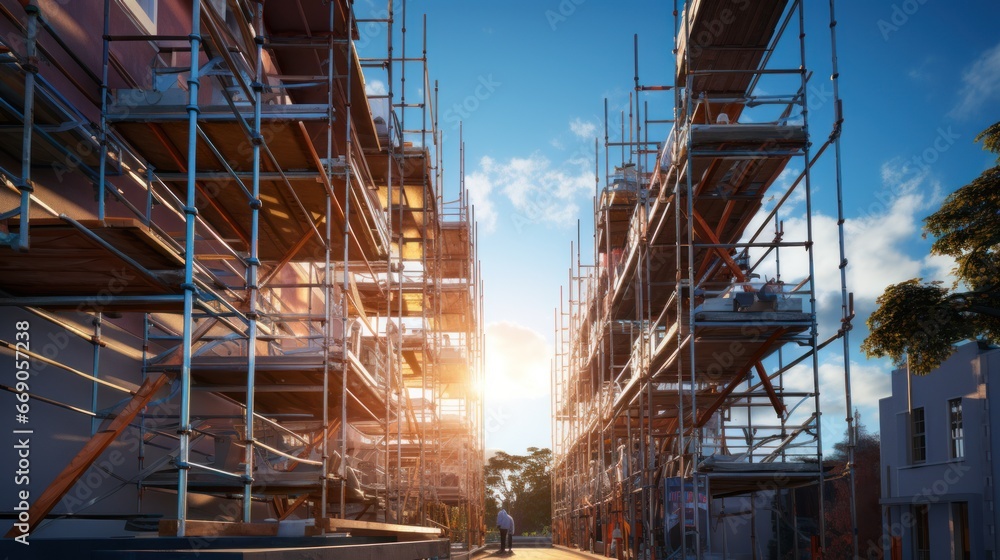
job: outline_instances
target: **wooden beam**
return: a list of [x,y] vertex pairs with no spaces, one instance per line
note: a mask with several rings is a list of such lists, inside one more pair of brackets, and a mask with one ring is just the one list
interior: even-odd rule
[[757,364],[763,356],[778,338],[786,332],[786,328],[778,328],[767,339],[753,354],[748,361],[751,365],[743,368],[737,376],[726,386],[713,403],[702,413],[695,426],[699,428],[704,426],[715,412],[720,408],[725,400],[738,386],[743,380],[753,365]]
[[360,520],[368,511],[371,507],[372,505],[373,504],[370,503],[366,504],[363,510],[355,516],[355,520]]
[[441,528],[431,527],[382,523],[349,519],[338,519],[328,518],[323,521],[328,532],[349,532],[355,536],[414,536],[426,538],[438,538],[441,534]]
[[[182,345],[178,344],[160,356],[156,356],[147,363],[155,365],[180,365],[182,361]],[[196,328],[192,334],[192,343],[199,341],[220,321],[215,317],[210,317],[205,320]]]
[[[336,220],[330,224],[340,229],[348,219],[339,199],[335,195],[334,186],[330,180],[323,162],[311,141],[308,131],[304,123],[298,122],[301,139],[308,151],[324,186],[330,198],[332,211]],[[363,248],[353,227],[348,227],[348,235],[358,252],[358,257],[364,260],[370,274],[375,277],[375,273],[367,259]],[[364,227],[368,234],[366,241],[370,242],[373,246],[377,246],[372,233]]]
[[[702,235],[710,241],[708,242],[718,245],[722,244],[712,229],[705,221],[697,210],[695,209],[693,213],[694,223],[695,228],[699,230]],[[716,246],[714,249],[721,257],[740,283],[746,280],[742,271],[736,264],[725,248]]]
[[[236,224],[232,216],[218,204],[215,197],[206,192],[202,182],[196,180],[195,185],[196,189],[203,198],[220,216],[227,225],[240,240],[249,248],[249,240],[246,234],[242,228]],[[158,123],[149,123],[148,126],[156,137],[162,144],[181,172],[187,172],[186,163],[186,158]]]
[[300,506],[308,500],[309,496],[308,494],[303,494],[296,499],[291,505],[287,506],[284,512],[280,515],[278,519],[279,521],[284,520]]
[[[318,520],[317,528],[307,527],[307,534],[316,532],[319,527],[324,528],[328,532],[349,532],[354,536],[376,536],[395,537],[399,540],[432,539],[441,537],[440,528],[380,523],[346,519],[328,519]],[[257,536],[277,536],[279,524],[274,522],[252,523],[197,520],[187,520],[185,524],[185,533],[187,537]],[[162,519],[159,523],[159,536],[176,536],[178,521],[174,519]]]
[[[727,200],[727,202],[722,215],[717,224],[715,231],[716,237],[721,236],[725,228],[725,225],[729,218],[735,206],[734,199]],[[709,259],[705,259],[695,278],[698,279],[702,278],[712,263]]]
[[[282,258],[264,277],[260,283],[260,287],[266,287],[283,267],[289,263],[294,257],[308,242],[312,238],[313,234],[312,228],[308,228],[300,238],[286,253]],[[321,224],[325,221],[325,216],[319,219],[315,224],[317,228]]]
[[783,418],[786,411],[786,408],[783,402],[778,396],[761,362],[758,361],[755,365],[756,370],[761,380],[762,385],[765,390],[774,409],[779,418]]
[[284,517],[286,510],[287,512],[288,498],[285,496],[273,496],[272,499],[272,505],[279,519]]
[[6,538],[13,538],[22,534],[29,534],[36,528],[89,468],[122,432],[127,428],[138,413],[147,405],[154,395],[168,380],[168,375],[161,375],[155,378],[147,378],[122,410],[114,419],[107,428],[96,433],[84,446],[64,469],[60,472],[29,509],[28,531],[21,531],[16,525],[7,533]]

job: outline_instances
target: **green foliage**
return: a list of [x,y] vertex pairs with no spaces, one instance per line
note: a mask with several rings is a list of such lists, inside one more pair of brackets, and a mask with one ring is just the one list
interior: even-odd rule
[[497,512],[503,504],[507,504],[507,511],[515,518],[515,529],[518,534],[529,532],[539,532],[551,524],[551,477],[550,470],[552,455],[551,450],[529,447],[526,455],[513,455],[501,451],[492,456],[484,468],[484,474],[487,493],[486,500],[486,518],[488,527],[494,525]]
[[[954,272],[958,281],[948,289],[939,281],[925,282],[919,278],[889,286],[876,302],[880,306],[867,320],[870,333],[861,346],[868,357],[889,357],[899,364],[908,358],[911,373],[921,375],[929,373],[951,354],[953,344],[960,340],[979,337],[995,342],[1000,339],[1000,213],[1000,165],[985,171],[970,183],[950,194],[939,209],[925,219],[925,233],[935,237],[930,254],[954,258],[956,265]],[[1000,121],[976,137],[987,150],[997,154],[1000,163]]]
[[965,313],[948,302],[948,290],[942,287],[940,282],[923,283],[921,279],[912,279],[901,283],[888,286],[883,294],[877,298],[878,308],[872,313],[867,322],[871,332],[860,347],[870,357],[888,357],[898,364],[902,364],[908,356],[910,371],[918,375],[927,374],[952,354],[952,342],[974,336],[975,332]]
[[1000,122],[997,122],[989,127],[978,135],[975,139],[976,142],[983,141],[983,149],[999,155],[997,161],[1000,165]]

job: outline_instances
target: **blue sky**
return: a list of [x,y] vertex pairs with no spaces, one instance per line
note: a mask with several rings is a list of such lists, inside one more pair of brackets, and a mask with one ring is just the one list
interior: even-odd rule
[[[584,262],[590,262],[595,135],[603,137],[604,98],[614,114],[627,103],[633,83],[633,34],[639,34],[641,82],[646,85],[669,84],[672,76],[672,2],[571,0],[488,2],[439,0],[407,2],[408,56],[420,56],[421,15],[427,13],[427,43],[431,80],[439,80],[439,126],[445,133],[445,193],[451,199],[459,186],[458,121],[463,123],[466,152],[466,184],[476,205],[486,298],[487,360],[487,447],[521,453],[527,446],[551,446],[549,374],[553,343],[553,316],[570,267],[570,244],[577,238],[577,217],[582,221]],[[956,4],[935,0],[878,1],[838,2],[838,49],[844,107],[843,162],[850,284],[859,314],[851,339],[855,403],[869,429],[878,430],[877,400],[889,392],[888,363],[865,360],[856,350],[865,335],[864,322],[885,285],[914,277],[945,278],[950,264],[927,256],[928,241],[921,238],[921,221],[950,192],[974,178],[994,160],[972,141],[978,132],[1000,119],[1000,3],[980,0]],[[831,279],[819,286],[821,313],[839,313],[833,160],[827,157],[814,173],[818,277]],[[807,64],[814,72],[810,84],[812,142],[820,145],[830,130],[830,47],[827,2],[809,2],[807,8]],[[821,364],[825,438],[829,445],[843,434],[843,376],[832,360]],[[663,94],[645,95],[651,118],[670,118],[671,99]],[[407,67],[407,101],[416,101],[422,91],[416,66]],[[384,29],[362,29],[362,40],[376,46],[385,43]],[[359,2],[359,14],[385,7]],[[397,33],[402,16],[396,1]]]

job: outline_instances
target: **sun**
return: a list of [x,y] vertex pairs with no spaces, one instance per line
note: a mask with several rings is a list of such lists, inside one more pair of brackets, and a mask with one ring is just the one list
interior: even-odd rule
[[486,329],[484,398],[488,400],[499,400],[508,401],[535,398],[548,394],[550,390],[552,348],[541,335],[528,327],[508,322],[490,324]]

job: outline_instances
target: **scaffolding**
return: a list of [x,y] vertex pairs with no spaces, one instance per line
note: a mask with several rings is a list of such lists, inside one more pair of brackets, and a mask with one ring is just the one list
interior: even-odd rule
[[[637,557],[702,558],[730,552],[729,517],[751,514],[760,493],[788,506],[777,514],[795,519],[794,552],[820,554],[826,545],[822,490],[829,467],[823,457],[819,376],[821,360],[843,364],[849,434],[851,430],[848,335],[853,317],[852,300],[846,286],[839,141],[842,118],[837,82],[834,9],[829,3],[835,99],[825,109],[832,115],[833,131],[817,150],[810,139],[810,73],[806,58],[806,18],[802,1],[772,0],[744,4],[715,0],[696,0],[674,12],[675,69],[671,85],[641,84],[636,36],[634,86],[617,140],[605,101],[604,186],[595,192],[592,265],[585,263],[579,238],[571,249],[572,264],[555,318],[556,356],[553,366],[553,539],[558,544]],[[831,284],[815,272],[813,175],[821,154],[834,145],[840,252],[841,312],[838,325],[820,324],[817,287]],[[811,507],[795,511],[796,488],[812,488]],[[732,497],[744,497],[745,512],[725,511]],[[656,108],[673,106],[670,118],[651,117],[650,105]],[[838,339],[843,342],[842,354],[824,350]],[[754,543],[756,523],[746,530]]]
[[[0,100],[3,122],[0,206],[0,302],[15,317],[30,320],[33,339],[59,342],[55,351],[23,350],[46,378],[34,377],[29,397],[40,405],[34,430],[64,442],[89,441],[78,454],[74,444],[49,445],[35,480],[54,481],[32,506],[30,532],[41,537],[81,532],[80,523],[122,521],[107,536],[154,530],[167,537],[275,534],[286,520],[309,520],[305,534],[347,533],[380,538],[412,532],[405,524],[426,528],[400,540],[444,536],[468,551],[483,543],[482,296],[475,223],[463,182],[445,195],[442,136],[437,127],[436,84],[430,85],[424,24],[422,55],[407,59],[406,2],[401,3],[402,33],[394,35],[396,11],[391,0],[382,17],[360,19],[348,0],[144,2],[104,0],[102,11],[77,3],[3,2]],[[357,47],[360,25],[384,27],[385,50],[367,58]],[[82,502],[67,501],[96,471],[105,478]],[[419,73],[422,87],[417,103],[406,101],[406,70]],[[15,355],[14,333],[3,331],[3,352]],[[384,93],[365,88],[373,74],[385,81]],[[121,459],[107,468],[108,452]]]

